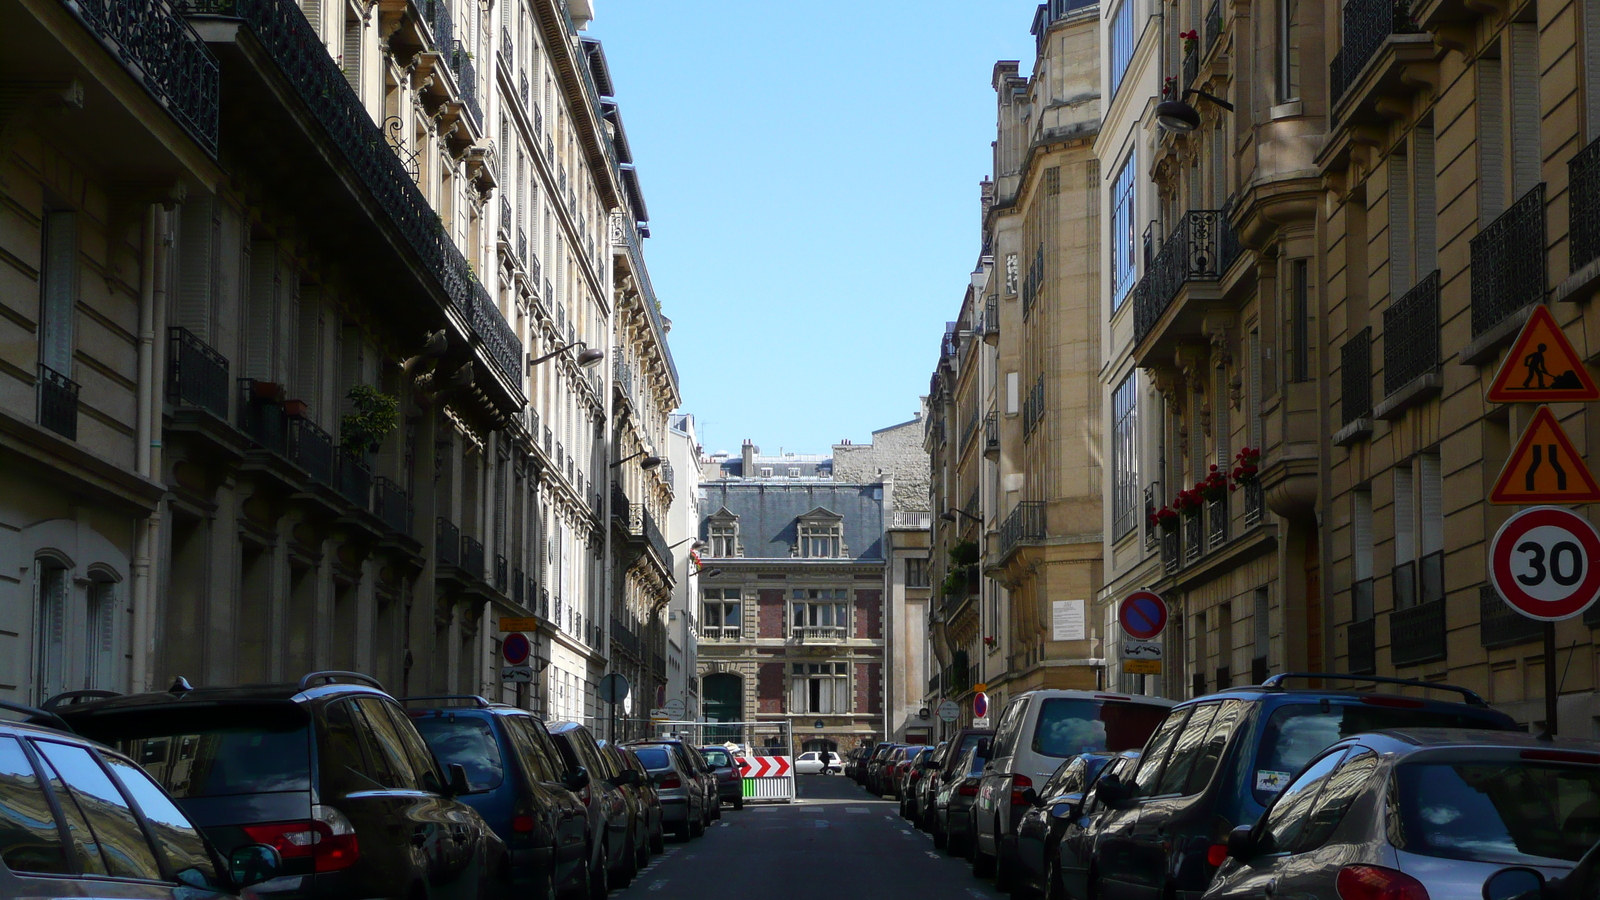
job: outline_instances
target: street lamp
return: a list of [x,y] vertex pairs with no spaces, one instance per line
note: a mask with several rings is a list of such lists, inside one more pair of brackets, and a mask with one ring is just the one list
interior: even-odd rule
[[669,551],[685,543],[694,542],[693,550],[699,550],[705,546],[705,542],[691,537],[672,544],[667,548]]
[[[1200,114],[1195,107],[1182,98],[1160,102],[1157,106],[1155,112],[1158,124],[1163,130],[1174,133],[1189,133],[1198,128],[1201,122]],[[1229,102],[1206,91],[1195,89],[1186,89],[1181,93],[1184,99],[1192,95],[1211,101],[1229,112],[1234,112],[1234,106]]]
[[646,451],[641,450],[633,454],[620,460],[611,463],[610,467],[614,468],[618,467],[627,462],[642,456],[643,458],[640,462],[640,467],[647,470],[655,468],[662,464],[663,460],[660,456],[646,455]]
[[958,508],[952,508],[941,514],[940,518],[944,521],[954,523],[958,522],[958,515],[965,517],[980,525],[984,522],[981,516],[975,516]]
[[[600,362],[604,357],[604,351],[597,349],[584,349],[578,352],[575,361],[581,367],[590,367]],[[583,342],[573,342],[536,358],[530,359],[529,364],[530,370],[537,365],[576,347],[583,346]]]

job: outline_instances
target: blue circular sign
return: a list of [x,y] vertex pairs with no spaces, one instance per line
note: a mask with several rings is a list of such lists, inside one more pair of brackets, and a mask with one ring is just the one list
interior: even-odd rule
[[1129,636],[1138,640],[1151,640],[1163,631],[1167,621],[1168,613],[1166,604],[1158,595],[1150,591],[1141,590],[1133,593],[1123,600],[1119,609],[1119,621],[1125,633]]
[[507,663],[511,665],[522,665],[527,661],[531,653],[531,642],[525,634],[517,632],[506,635],[502,643],[502,654]]

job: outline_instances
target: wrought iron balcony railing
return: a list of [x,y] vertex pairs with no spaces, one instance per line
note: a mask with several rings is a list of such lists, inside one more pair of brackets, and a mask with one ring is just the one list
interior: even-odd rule
[[451,47],[451,66],[455,76],[463,104],[471,115],[474,124],[481,128],[484,121],[478,96],[477,73],[471,54],[463,47],[460,41],[455,41]]
[[514,605],[525,606],[527,596],[526,589],[527,581],[521,569],[513,567],[511,574],[511,598]]
[[1221,548],[1229,539],[1229,512],[1227,494],[1220,498],[1206,503],[1207,534],[1207,544],[1210,550],[1214,551]]
[[514,58],[514,48],[511,28],[503,28],[500,32],[500,56],[508,72],[512,69]]
[[1419,32],[1419,28],[1410,19],[1407,0],[1353,0],[1345,4],[1343,14],[1343,42],[1330,65],[1330,108],[1336,105],[1367,63],[1391,35]]
[[167,386],[168,400],[176,406],[188,406],[203,409],[223,420],[227,420],[228,404],[229,362],[226,358],[182,327],[170,327],[169,332],[169,360]]
[[442,53],[447,53],[456,42],[453,36],[453,20],[448,0],[427,0],[424,12],[432,33],[435,49]]
[[1177,572],[1181,564],[1180,538],[1178,529],[1162,529],[1160,537],[1161,555],[1163,571],[1168,574]]
[[474,281],[472,290],[473,306],[471,323],[489,357],[514,385],[520,383],[522,354],[522,343],[500,312],[481,282]]
[[1356,333],[1341,348],[1341,414],[1342,424],[1347,425],[1371,414],[1372,409],[1371,388],[1371,330],[1369,326]]
[[363,510],[369,509],[373,477],[370,467],[355,455],[341,448],[335,455],[337,466],[337,480],[336,489],[349,503]]
[[1135,295],[1135,339],[1142,342],[1153,329],[1184,285],[1192,281],[1218,281],[1238,255],[1239,245],[1224,212],[1220,210],[1192,210],[1183,214],[1178,224],[1154,258]]
[[1040,374],[1024,399],[1022,412],[1023,436],[1025,441],[1030,439],[1041,423],[1045,415],[1045,390],[1043,373]]
[[210,155],[217,155],[220,71],[217,60],[201,38],[179,14],[182,4],[117,0],[64,0],[64,5]]
[[1523,307],[1544,301],[1547,287],[1545,197],[1545,184],[1540,182],[1471,240],[1471,316],[1473,337],[1478,337]]
[[257,445],[280,455],[286,452],[286,427],[284,409],[280,402],[261,395],[276,391],[277,386],[246,378],[237,380],[241,391],[238,405],[239,429]]
[[442,517],[436,517],[435,551],[437,564],[459,566],[461,557],[461,537],[458,527],[448,520]]
[[79,385],[66,376],[43,364],[39,364],[37,382],[37,421],[40,426],[71,440],[77,440],[77,430]]
[[1543,623],[1538,620],[1528,618],[1506,604],[1492,586],[1485,584],[1480,587],[1480,644],[1486,648],[1497,648],[1539,641],[1543,634]]
[[461,535],[461,551],[460,566],[474,578],[483,579],[487,578],[485,551],[482,542],[468,535]]
[[1596,139],[1575,154],[1569,163],[1569,270],[1577,271],[1600,256],[1600,139]]
[[1398,608],[1390,615],[1390,632],[1391,664],[1397,668],[1446,659],[1447,654],[1446,635],[1445,601],[1440,599],[1405,608]]
[[551,609],[550,596],[548,589],[542,587],[538,589],[538,601],[536,609],[537,613],[543,618],[549,619]]
[[1159,485],[1155,483],[1144,486],[1143,493],[1144,523],[1144,545],[1147,551],[1153,549],[1158,545],[1158,534],[1159,526],[1152,522],[1152,517],[1158,508],[1157,500]]
[[990,296],[985,301],[983,323],[983,331],[985,336],[998,335],[1000,331],[999,304],[998,297]]
[[315,480],[330,487],[334,485],[333,472],[333,441],[329,434],[314,423],[302,416],[286,416],[287,430],[286,455],[289,460],[304,470]]
[[1000,531],[1000,554],[1002,558],[1010,555],[1015,548],[1026,543],[1035,543],[1044,539],[1046,535],[1046,505],[1044,501],[1021,501],[1010,513],[1002,524]]
[[1206,552],[1204,523],[1202,514],[1182,514],[1183,560],[1185,565],[1191,564],[1199,560]]
[[967,419],[962,431],[960,447],[963,452],[967,449],[978,432],[981,419],[978,409],[974,407]]
[[373,512],[392,532],[408,536],[412,534],[412,506],[407,492],[391,479],[380,476],[374,480],[373,495]]
[[1439,364],[1439,273],[1436,269],[1384,312],[1384,388],[1386,394],[1393,394],[1418,377],[1437,371]]
[[1376,672],[1376,646],[1375,619],[1369,619],[1353,621],[1349,626],[1347,634],[1347,666],[1350,674],[1372,674]]
[[1263,491],[1259,479],[1247,483],[1243,488],[1244,498],[1244,522],[1246,526],[1252,526],[1260,523],[1262,519],[1264,510],[1264,500]]
[[1185,53],[1182,62],[1182,84],[1188,86],[1194,83],[1199,73],[1199,67],[1200,51],[1197,44],[1195,48]]
[[526,266],[527,262],[527,242],[525,230],[519,226],[516,230],[516,258]]
[[507,592],[508,584],[508,562],[505,556],[496,553],[494,571],[494,585],[495,589],[503,593]]

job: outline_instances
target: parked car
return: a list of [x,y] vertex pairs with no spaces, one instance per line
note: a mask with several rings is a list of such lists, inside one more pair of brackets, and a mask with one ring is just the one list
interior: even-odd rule
[[653,833],[662,826],[659,820],[659,797],[650,781],[647,771],[633,769],[629,751],[600,740],[598,744],[613,773],[611,781],[624,795],[628,807],[630,840],[628,845],[634,857],[636,870],[648,866]]
[[[1253,823],[1302,768],[1332,743],[1351,735],[1397,727],[1466,727],[1505,731],[1517,730],[1509,715],[1489,708],[1475,692],[1445,684],[1365,676],[1331,675],[1309,676],[1457,693],[1465,703],[1365,691],[1319,688],[1287,689],[1283,682],[1303,675],[1278,675],[1261,685],[1231,689],[1177,705],[1151,737],[1137,766],[1129,775],[1103,776],[1096,792],[1109,808],[1097,817],[1091,867],[1094,884],[1086,886],[1104,897],[1204,891],[1222,861],[1228,830]],[[1088,872],[1062,870],[1069,894],[1088,881]],[[1149,835],[1164,834],[1163,843],[1152,844]]]
[[664,811],[659,793],[649,772],[632,748],[622,747],[620,750],[627,764],[639,777],[641,784],[641,794],[644,799],[648,824],[649,852],[659,854],[665,851],[665,828]]
[[702,829],[709,826],[710,822],[721,818],[720,803],[718,799],[718,789],[714,771],[707,760],[694,745],[674,738],[660,738],[637,742],[639,744],[663,744],[675,747],[682,755],[685,768],[693,775],[694,786],[701,793]]
[[868,793],[880,798],[883,793],[882,780],[882,771],[891,753],[904,745],[890,742],[885,742],[877,745],[874,750],[873,754],[866,763],[863,780],[863,784]]
[[942,775],[940,792],[936,797],[935,805],[937,822],[933,835],[935,845],[956,856],[970,856],[973,823],[972,810],[991,750],[992,737],[983,736],[961,753],[950,770]]
[[940,799],[946,783],[957,777],[957,767],[962,755],[985,738],[992,738],[993,731],[988,729],[963,728],[951,739],[940,768],[930,776],[933,782],[928,789],[927,810],[922,828],[933,835],[936,845],[943,847],[944,843],[939,806]]
[[909,752],[899,768],[896,778],[896,787],[895,792],[902,817],[909,818],[907,814],[907,801],[911,799],[916,777],[922,770],[924,765],[931,757],[935,748],[930,746],[922,746]]
[[893,796],[897,789],[897,777],[902,765],[910,753],[914,752],[915,747],[902,744],[891,750],[879,768],[875,784],[879,796]]
[[941,742],[935,746],[927,749],[919,758],[916,765],[908,774],[906,788],[902,791],[901,816],[914,824],[921,822],[921,809],[923,785],[941,765],[948,746],[948,742]]
[[582,897],[588,895],[592,838],[584,805],[577,792],[583,790],[587,776],[568,768],[541,721],[527,711],[476,696],[435,696],[403,699],[413,723],[435,757],[443,766],[460,765],[465,770],[469,791],[459,798],[478,812],[508,847],[510,887],[516,894],[544,898],[549,887],[562,894]]
[[864,783],[865,763],[871,756],[876,746],[876,742],[865,742],[847,753],[843,774],[859,784]]
[[[2,702],[0,708],[25,716],[30,723],[0,720],[0,892],[9,897],[133,897],[178,900],[195,897],[222,898],[276,878],[282,870],[281,853],[271,845],[244,843],[232,849],[225,862],[202,832],[166,791],[127,756],[74,735],[54,713]],[[86,836],[69,844],[63,834],[81,835],[86,824],[98,838],[98,844]]]
[[[1013,893],[1031,896],[1047,892],[1047,878],[1056,871],[1048,864],[1058,851],[1058,844],[1067,826],[1078,817],[1089,789],[1104,768],[1124,754],[1108,751],[1096,751],[1067,758],[1039,789],[1028,788],[1021,793],[1028,804],[1017,827],[1015,860],[1016,868],[1012,883]],[[1136,755],[1137,751],[1122,752]]]
[[703,834],[705,826],[704,793],[699,787],[689,758],[673,743],[630,743],[630,748],[646,768],[657,790],[663,809],[664,827],[679,839],[685,841]]
[[[1449,728],[1405,728],[1340,740],[1318,754],[1278,795],[1255,826],[1241,825],[1227,837],[1227,856],[1205,896],[1214,900],[1275,895],[1286,897],[1510,897],[1529,892],[1537,899],[1542,882],[1563,877],[1600,841],[1600,742],[1585,740],[1545,740],[1522,733]],[[1506,892],[1507,869],[1520,870],[1521,892]],[[1501,890],[1489,890],[1498,875]]]
[[1083,890],[1085,882],[1080,876],[1088,871],[1088,861],[1092,858],[1097,821],[1109,808],[1099,796],[1099,786],[1113,775],[1125,778],[1137,764],[1142,751],[1124,751],[1107,762],[1101,769],[1098,777],[1092,780],[1087,791],[1080,802],[1074,803],[1070,795],[1055,798],[1044,807],[1052,819],[1054,851],[1046,851],[1044,863],[1043,888],[1050,900],[1065,900],[1069,896],[1063,876],[1064,871],[1073,875],[1073,890]]
[[613,780],[616,775],[589,729],[580,723],[564,722],[549,726],[548,731],[567,769],[574,771],[581,769],[587,776],[588,783],[577,792],[586,809],[588,832],[591,836],[590,879],[591,895],[599,900],[615,885],[626,885],[636,872],[633,854],[629,851],[632,841],[627,797]]
[[717,784],[718,803],[731,803],[735,810],[742,810],[744,805],[743,792],[743,774],[739,762],[726,748],[718,746],[706,746],[698,749],[712,769]]
[[980,876],[995,875],[997,888],[1009,891],[1015,853],[1015,830],[1028,805],[1022,798],[1022,791],[1044,784],[1064,759],[1082,752],[1139,749],[1172,707],[1172,700],[1135,695],[1065,690],[1042,690],[1023,693],[1009,700],[999,720],[990,759],[973,809],[976,828],[973,845],[974,872]]
[[477,812],[458,798],[472,790],[460,764],[442,770],[407,714],[375,679],[351,673],[318,671],[294,683],[194,689],[181,678],[167,691],[117,696],[60,706],[55,712],[79,734],[120,750],[154,777],[219,850],[230,856],[243,846],[262,844],[275,848],[283,861],[279,877],[252,890],[264,896],[290,898],[445,897],[466,899],[482,896],[506,867],[505,845]]

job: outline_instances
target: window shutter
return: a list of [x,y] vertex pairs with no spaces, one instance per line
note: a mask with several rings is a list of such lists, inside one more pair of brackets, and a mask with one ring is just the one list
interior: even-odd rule
[[311,383],[299,381],[290,369],[298,360],[298,342],[300,287],[297,273],[286,267],[279,274],[279,295],[282,308],[276,322],[278,352],[274,357],[273,363],[274,375],[287,384],[296,398],[303,399],[303,393],[311,387]]
[[361,93],[361,56],[363,27],[360,19],[347,18],[344,25],[342,65],[346,79],[359,98]]
[[1364,490],[1352,491],[1352,580],[1359,580],[1373,577],[1372,501],[1370,491]]
[[1585,0],[1582,11],[1585,84],[1584,86],[1586,137],[1590,142],[1600,137],[1600,0]]
[[1540,143],[1540,122],[1538,28],[1535,23],[1515,22],[1509,28],[1512,61],[1511,106],[1512,127],[1513,199],[1519,198],[1541,181],[1542,153]]
[[1388,161],[1388,190],[1387,194],[1389,227],[1388,242],[1390,258],[1390,277],[1391,303],[1400,299],[1415,283],[1411,265],[1410,192],[1408,161],[1402,154],[1392,154]]
[[323,33],[325,26],[323,19],[323,7],[322,0],[302,0],[302,11],[307,19],[319,36]]
[[221,226],[219,204],[214,196],[204,196],[184,204],[180,217],[176,323],[208,343],[212,341],[213,308],[220,262]]
[[312,420],[322,424],[327,421],[326,411],[320,408],[323,399],[324,385],[321,372],[321,353],[322,311],[319,291],[314,288],[301,298],[298,308],[298,332],[296,344],[297,357],[294,378],[297,390],[311,405],[310,413]]
[[40,701],[65,690],[65,652],[64,641],[67,581],[66,570],[48,559],[35,559],[35,571],[37,623],[36,628],[36,682]]
[[1414,218],[1415,267],[1417,280],[1432,272],[1437,266],[1435,148],[1435,137],[1431,125],[1416,127],[1412,139],[1412,173],[1415,203]]
[[279,282],[277,248],[271,241],[259,241],[254,243],[250,257],[250,275],[245,332],[242,336],[244,347],[243,377],[272,382],[276,348],[275,344]]
[[1252,330],[1249,335],[1249,395],[1246,399],[1246,411],[1250,437],[1250,447],[1259,450],[1262,446],[1261,423],[1259,412],[1262,399],[1262,378],[1263,356],[1261,350],[1259,331]]
[[1420,555],[1426,555],[1443,549],[1442,481],[1440,457],[1435,453],[1424,453],[1419,458],[1418,474],[1419,478],[1420,517]]
[[1213,429],[1216,465],[1223,472],[1229,471],[1232,462],[1229,412],[1230,404],[1227,395],[1227,372],[1225,367],[1217,370],[1214,378]]
[[1477,89],[1478,125],[1476,137],[1479,151],[1479,183],[1480,231],[1496,218],[1505,208],[1504,185],[1504,134],[1502,61],[1498,58],[1480,58],[1476,66],[1478,80]]
[[47,212],[44,217],[43,258],[41,287],[40,362],[63,376],[72,378],[75,323],[75,307],[78,290],[78,242],[76,214],[72,212]]
[[1408,466],[1396,466],[1393,471],[1394,499],[1393,508],[1394,530],[1394,559],[1396,566],[1415,559],[1414,531],[1415,524],[1413,476],[1412,469]]

